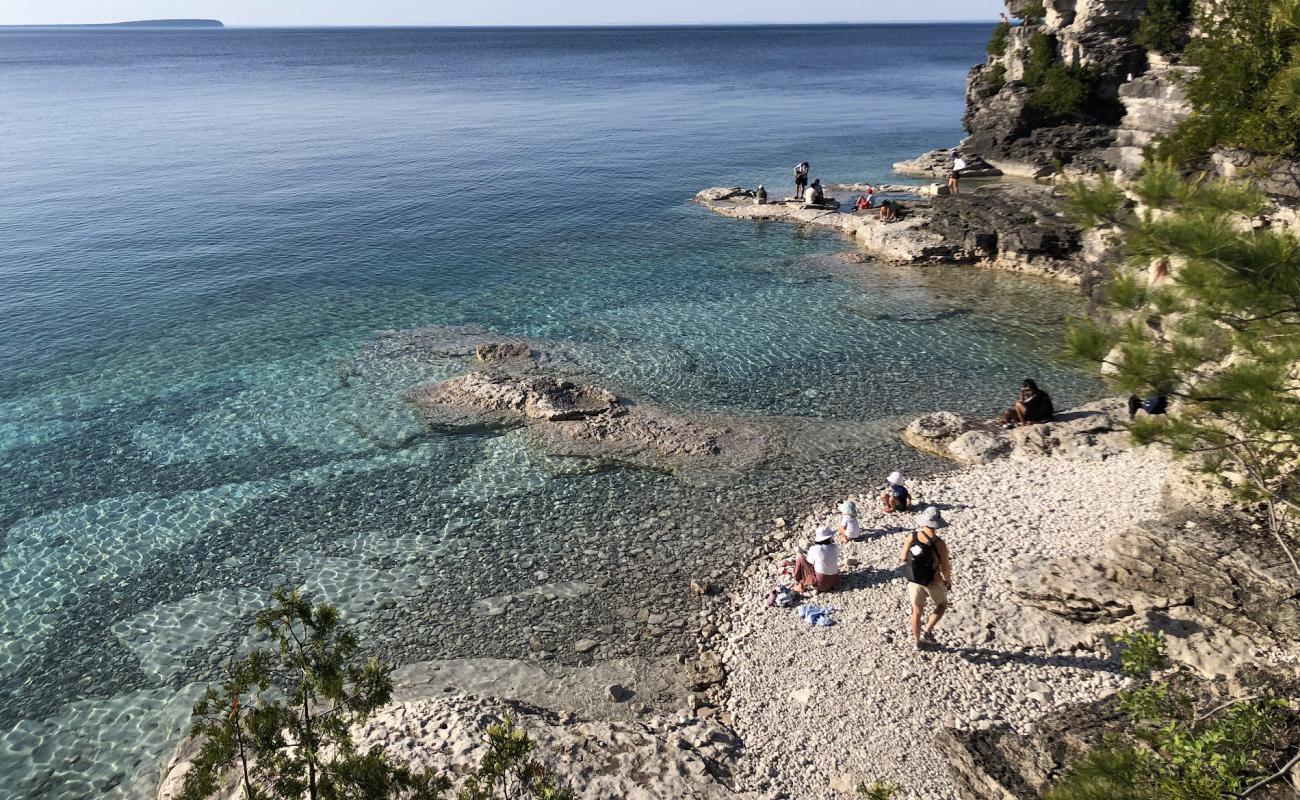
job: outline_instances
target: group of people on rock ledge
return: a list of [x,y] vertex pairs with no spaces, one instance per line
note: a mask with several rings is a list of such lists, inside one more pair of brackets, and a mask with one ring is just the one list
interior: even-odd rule
[[[938,506],[931,504],[920,507],[904,482],[903,475],[895,470],[878,490],[877,501],[880,513],[886,515],[914,512],[913,529],[903,543],[899,557],[899,564],[907,578],[907,594],[911,608],[910,624],[915,650],[938,644],[933,632],[949,607],[948,594],[953,585],[952,561],[948,546],[938,532],[949,525]],[[834,591],[840,584],[839,557],[841,544],[865,541],[868,536],[861,521],[857,504],[852,500],[846,500],[838,505],[839,523],[834,524],[829,520],[815,529],[811,546],[788,565],[795,591],[823,593]],[[1056,413],[1050,396],[1031,379],[1025,379],[1013,406],[1005,411],[995,422],[1007,428],[1053,422]],[[1133,395],[1128,401],[1128,414],[1131,419],[1140,411],[1150,414],[1166,414],[1169,406],[1163,395],[1143,399]],[[934,607],[926,618],[927,606]]]

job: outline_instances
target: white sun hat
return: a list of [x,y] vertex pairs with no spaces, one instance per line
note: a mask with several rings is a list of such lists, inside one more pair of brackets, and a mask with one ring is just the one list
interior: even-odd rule
[[817,528],[814,534],[814,543],[823,543],[833,540],[834,534],[830,527],[823,525]]
[[901,485],[903,481],[903,475],[899,471],[894,471],[887,478],[888,483],[895,485]]

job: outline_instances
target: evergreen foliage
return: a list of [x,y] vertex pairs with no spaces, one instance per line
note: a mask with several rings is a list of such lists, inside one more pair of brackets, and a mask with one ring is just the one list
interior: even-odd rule
[[[362,752],[355,747],[351,731],[392,698],[392,685],[387,668],[374,659],[361,660],[357,638],[342,627],[338,609],[325,604],[313,606],[295,591],[275,590],[272,607],[258,614],[255,626],[271,640],[274,649],[258,649],[232,663],[220,684],[209,686],[194,707],[191,736],[201,744],[177,800],[206,800],[223,790],[233,770],[245,800],[439,800],[450,787],[448,778],[394,763],[378,747]],[[457,796],[457,800],[572,800],[572,792],[530,757],[533,744],[508,721],[488,729],[488,754]]]
[[1286,700],[1267,696],[1242,698],[1215,705],[1199,704],[1186,687],[1186,676],[1179,672],[1160,680],[1152,680],[1152,670],[1164,668],[1163,639],[1158,633],[1134,632],[1120,639],[1128,645],[1122,655],[1127,672],[1144,680],[1138,688],[1121,694],[1120,707],[1132,722],[1132,730],[1112,735],[1078,759],[1061,782],[1045,795],[1046,800],[1217,800],[1235,796],[1275,770],[1279,759],[1274,743],[1293,723]]
[[1095,70],[1067,65],[1060,59],[1054,37],[1040,30],[1030,35],[1024,58],[1023,82],[1033,90],[1027,102],[1033,127],[1041,127],[1072,123],[1088,117],[1107,119],[1118,118],[1114,103],[1102,104],[1098,97],[1099,77]]
[[1147,49],[1167,53],[1173,52],[1181,48],[1186,42],[1192,14],[1192,0],[1149,0],[1145,13],[1140,22],[1135,38],[1138,43]]
[[[1075,185],[1070,194],[1085,201],[1075,216],[1113,223],[1122,232],[1130,267],[1112,279],[1107,296],[1131,310],[1110,319],[1086,319],[1072,324],[1068,336],[1070,348],[1081,358],[1111,366],[1110,382],[1126,393],[1165,395],[1177,401],[1176,414],[1139,418],[1130,426],[1138,442],[1165,442],[1178,457],[1194,456],[1194,465],[1216,480],[1227,481],[1242,503],[1256,505],[1267,519],[1271,536],[1300,574],[1293,551],[1294,522],[1300,509],[1300,367],[1300,240],[1283,229],[1251,226],[1263,207],[1263,198],[1241,183],[1181,178],[1172,164],[1151,164],[1131,188],[1147,210],[1137,215],[1125,209],[1114,192]],[[1161,267],[1169,273],[1146,279],[1140,271]]]
[[1175,134],[1156,147],[1158,157],[1184,164],[1197,162],[1216,146],[1236,147],[1263,154],[1294,154],[1300,146],[1300,0],[1222,0],[1201,4],[1198,22],[1202,34],[1192,39],[1186,50],[1187,60],[1201,69],[1188,83],[1188,95],[1194,111]]
[[516,729],[509,719],[502,723],[490,726],[487,733],[489,749],[481,761],[476,773],[472,775],[458,793],[457,800],[487,800],[531,798],[535,800],[574,800],[573,792],[559,783],[551,773],[530,758],[534,745],[523,732]]
[[1006,70],[1004,65],[1000,63],[996,63],[987,68],[984,74],[984,84],[980,91],[983,96],[987,97],[997,93],[1006,85]]
[[1028,25],[1042,20],[1046,15],[1046,8],[1043,0],[1033,0],[1025,5],[1018,16],[1024,20]]
[[1005,54],[1007,43],[1011,30],[1011,26],[1005,22],[1001,22],[996,25],[986,48],[989,56],[995,57],[999,57]]

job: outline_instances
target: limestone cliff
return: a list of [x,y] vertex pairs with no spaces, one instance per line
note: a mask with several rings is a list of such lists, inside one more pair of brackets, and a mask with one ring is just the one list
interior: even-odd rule
[[[1031,0],[1007,0],[1008,13],[1023,23],[996,33],[988,60],[972,69],[967,85],[967,109],[963,122],[969,134],[961,149],[982,157],[1008,174],[1041,176],[1061,166],[1076,171],[1133,167],[1141,161],[1142,147],[1174,128],[1189,111],[1178,82],[1184,73],[1170,68],[1170,57],[1148,51],[1135,40],[1147,0],[1046,0],[1041,17]],[[1088,90],[1086,102],[1065,113],[1047,97],[1045,70],[1070,75]]]

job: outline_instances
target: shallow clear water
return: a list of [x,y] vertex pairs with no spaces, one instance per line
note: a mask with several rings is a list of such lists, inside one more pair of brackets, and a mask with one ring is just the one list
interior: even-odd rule
[[[892,431],[918,410],[999,410],[1024,375],[1039,377],[1063,405],[1092,395],[1097,385],[1058,362],[1060,321],[1077,306],[1069,291],[1034,280],[958,269],[850,265],[833,258],[846,245],[834,236],[714,218],[686,200],[703,186],[764,183],[783,192],[790,165],[806,157],[825,181],[887,179],[889,163],[959,139],[964,71],[980,59],[987,31],[977,25],[710,29],[0,32],[0,169],[0,286],[0,767],[18,797],[73,798],[140,791],[184,718],[196,684],[246,641],[248,620],[272,585],[288,582],[341,606],[390,661],[473,655],[531,657],[531,637],[560,659],[574,661],[572,642],[612,623],[601,657],[687,648],[685,585],[694,575],[729,574],[771,516],[875,484],[890,467],[934,468],[896,445]],[[786,461],[742,480],[703,485],[641,470],[593,470],[532,451],[518,434],[416,435],[398,392],[444,372],[403,363],[366,392],[340,386],[339,366],[383,329],[460,323],[569,345],[589,372],[637,397],[677,407],[783,420],[805,431]],[[670,620],[655,632],[624,618],[643,606],[666,612]]]

